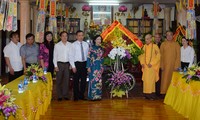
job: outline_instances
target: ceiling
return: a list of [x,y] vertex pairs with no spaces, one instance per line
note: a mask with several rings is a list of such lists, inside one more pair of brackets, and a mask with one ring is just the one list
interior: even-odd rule
[[[115,0],[120,2],[119,3],[123,4],[121,3],[139,4],[146,4],[151,3],[154,1],[152,0]],[[86,3],[93,0],[58,0],[66,3]],[[178,0],[155,0],[161,4],[176,4],[174,3]],[[37,0],[30,0],[31,2],[35,2]],[[109,0],[105,0],[108,1],[109,1]],[[102,1],[104,0],[100,0]],[[114,0],[111,0],[112,1]]]

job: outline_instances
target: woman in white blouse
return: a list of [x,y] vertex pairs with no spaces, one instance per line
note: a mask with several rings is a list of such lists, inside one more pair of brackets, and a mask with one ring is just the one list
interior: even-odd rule
[[184,36],[182,39],[182,44],[183,46],[181,48],[181,67],[182,69],[190,67],[193,63],[194,59],[194,54],[195,54],[194,50],[190,45],[189,47],[189,42]]

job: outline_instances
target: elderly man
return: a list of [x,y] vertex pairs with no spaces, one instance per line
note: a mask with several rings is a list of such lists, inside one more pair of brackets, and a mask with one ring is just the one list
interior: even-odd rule
[[160,51],[157,45],[152,43],[152,36],[151,34],[147,34],[145,37],[145,43],[146,43],[143,48],[144,52],[143,54],[139,56],[139,59],[142,66],[142,70],[143,74],[142,76],[143,84],[143,93],[145,94],[145,98],[147,99],[154,100],[155,98],[154,94],[155,92],[155,82],[159,80],[159,76],[160,60]]
[[161,91],[160,91],[162,95],[162,97],[163,99],[167,91],[171,81],[172,77],[173,70],[174,71],[178,70],[178,69],[180,66],[180,47],[178,43],[173,40],[173,33],[170,31],[169,30],[166,34],[166,38],[167,40],[162,43],[160,48],[161,56],[161,68],[162,72],[161,83]]

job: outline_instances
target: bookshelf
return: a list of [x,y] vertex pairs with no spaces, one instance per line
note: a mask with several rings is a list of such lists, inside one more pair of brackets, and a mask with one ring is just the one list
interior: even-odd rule
[[[138,35],[136,36],[140,36],[144,34],[152,31],[153,29],[153,19],[126,19],[127,26],[126,24],[126,26],[132,33]],[[158,19],[158,25],[159,23],[158,29],[158,33],[162,35],[163,33],[163,19]]]
[[68,23],[69,21],[68,26],[69,24],[68,29],[67,31],[69,36],[68,40],[71,42],[74,42],[76,39],[76,33],[79,29],[80,31],[80,18],[69,18],[69,19]]

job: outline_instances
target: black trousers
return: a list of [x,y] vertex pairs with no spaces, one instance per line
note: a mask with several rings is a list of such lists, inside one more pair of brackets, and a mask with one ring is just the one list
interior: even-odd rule
[[[73,82],[74,85],[73,87],[74,95],[74,99],[84,99],[84,95],[86,87],[86,81],[87,75],[86,62],[75,62],[75,64],[77,71],[78,72],[74,73],[73,78],[74,82],[73,80],[74,84]],[[79,80],[81,80],[80,85],[80,91],[79,88]]]
[[12,74],[11,76],[10,72],[8,77],[10,78],[9,79],[9,83],[10,82],[23,75],[23,70],[19,71],[15,71],[13,76]]
[[185,67],[186,69],[189,67],[189,63],[185,62],[181,62],[181,68],[183,71]]

